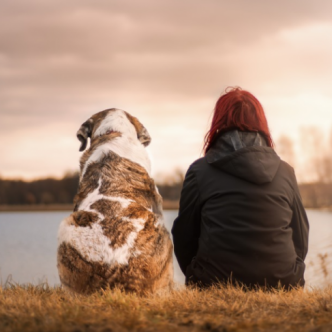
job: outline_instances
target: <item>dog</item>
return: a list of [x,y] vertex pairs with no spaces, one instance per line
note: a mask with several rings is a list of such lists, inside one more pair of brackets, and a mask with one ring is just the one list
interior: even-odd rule
[[147,130],[137,119],[125,111],[113,108],[97,113],[83,123],[76,135],[81,143],[80,151],[85,151],[89,137],[91,145],[80,158],[80,175],[78,192],[74,199],[75,207],[73,213],[61,222],[58,233],[57,267],[62,286],[71,292],[88,294],[101,289],[118,287],[128,292],[134,292],[142,295],[172,288],[173,281],[173,247],[169,233],[164,226],[162,212],[162,199],[154,182],[150,175],[151,170],[150,159],[145,147],[150,143],[151,139]]

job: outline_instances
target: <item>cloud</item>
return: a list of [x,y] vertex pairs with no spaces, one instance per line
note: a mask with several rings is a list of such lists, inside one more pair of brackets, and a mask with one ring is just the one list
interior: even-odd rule
[[[307,106],[306,98],[314,98],[325,113],[314,113],[324,117],[329,111],[331,88],[331,67],[329,63],[332,56],[331,40],[332,28],[330,16],[332,4],[329,0],[316,2],[305,0],[271,2],[262,0],[247,1],[243,0],[227,1],[208,0],[158,1],[147,0],[137,1],[90,1],[82,0],[45,2],[40,0],[22,1],[3,0],[1,4],[0,17],[2,24],[0,35],[0,118],[0,141],[10,140],[9,148],[0,147],[0,153],[6,153],[6,163],[0,161],[0,173],[7,174],[58,174],[65,169],[77,167],[77,153],[70,158],[54,161],[52,152],[47,164],[39,168],[39,155],[46,155],[48,146],[69,156],[68,148],[76,145],[75,133],[79,125],[94,113],[109,107],[120,107],[136,115],[149,129],[153,138],[152,150],[157,170],[168,170],[178,164],[184,168],[198,156],[211,111],[218,96],[228,85],[239,85],[253,92],[263,103],[273,123],[273,130],[279,134],[284,126],[279,124],[289,116],[300,124],[296,105]],[[20,151],[21,143],[35,136],[26,147],[33,157],[28,172],[25,163],[27,156]],[[313,116],[307,108],[307,117]]]

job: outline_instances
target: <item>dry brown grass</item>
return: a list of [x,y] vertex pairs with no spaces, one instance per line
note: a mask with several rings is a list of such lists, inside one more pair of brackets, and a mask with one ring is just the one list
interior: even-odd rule
[[254,291],[245,291],[231,286],[214,288],[202,291],[195,289],[180,289],[167,294],[144,297],[140,297],[133,294],[125,294],[119,290],[107,290],[87,296],[69,295],[60,288],[51,288],[46,285],[34,286],[11,285],[6,287],[0,287],[0,332],[15,331],[99,331],[103,332],[118,331],[258,331],[332,331],[332,286],[322,290],[305,290],[299,289],[286,292],[281,290],[272,292]]

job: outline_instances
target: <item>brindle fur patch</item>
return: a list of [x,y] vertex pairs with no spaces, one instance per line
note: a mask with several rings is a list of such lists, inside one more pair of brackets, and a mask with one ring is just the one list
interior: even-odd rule
[[161,196],[156,191],[155,181],[151,178],[143,167],[125,158],[122,158],[112,152],[109,155],[105,156],[101,162],[105,167],[103,170],[103,178],[102,185],[99,192],[106,194],[120,196],[127,199],[131,199],[135,201],[140,205],[148,209],[152,209],[154,213],[161,214],[161,207],[162,203]]
[[150,178],[145,169],[141,166],[125,158],[122,158],[110,150],[110,153],[97,163],[91,163],[88,167],[85,176],[90,181],[82,181],[79,186],[79,191],[74,200],[75,204],[78,205],[86,198],[88,194],[94,191],[98,186],[99,177],[102,177],[102,185],[100,189],[100,193],[105,195],[121,197],[127,199],[131,199],[148,209],[152,209],[152,211],[160,216],[162,215],[162,201],[161,197],[156,191],[156,186],[154,180]]
[[98,221],[98,216],[96,213],[85,211],[80,210],[80,211],[73,212],[72,216],[75,222],[75,225],[78,226],[85,227],[90,226],[94,223]]
[[119,248],[126,244],[128,236],[135,230],[133,224],[129,221],[124,220],[118,217],[107,217],[100,222],[102,227],[104,235],[109,238],[111,242],[110,245],[113,249]]
[[124,245],[126,242],[128,235],[135,230],[133,224],[129,221],[123,219],[124,215],[122,212],[123,210],[119,202],[110,201],[105,199],[96,201],[94,204],[90,205],[92,209],[96,210],[106,217],[99,223],[102,227],[104,235],[109,238],[111,242],[110,246],[114,249],[118,248]]
[[109,216],[115,216],[119,215],[121,210],[122,210],[121,203],[117,202],[118,201],[113,201],[105,199],[100,199],[95,202],[90,206],[92,209],[97,211],[106,217]]
[[70,244],[62,243],[58,249],[58,268],[61,284],[67,289],[79,293],[90,293],[99,288],[105,288],[107,284],[106,275],[109,267],[105,264],[97,263],[92,263],[83,258],[76,249],[73,248]]

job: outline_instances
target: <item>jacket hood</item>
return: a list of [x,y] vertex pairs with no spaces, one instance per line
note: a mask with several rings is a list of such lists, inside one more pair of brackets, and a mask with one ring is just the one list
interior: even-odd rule
[[262,184],[270,182],[273,180],[280,165],[280,159],[273,149],[267,146],[266,142],[263,136],[257,132],[244,132],[236,130],[232,130],[221,135],[212,146],[206,154],[206,159],[208,163],[230,174],[256,184]]

